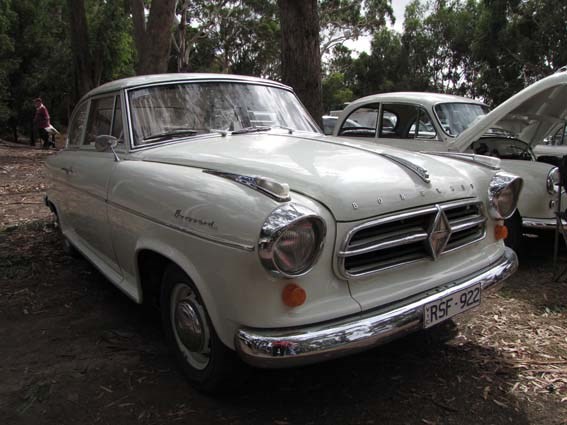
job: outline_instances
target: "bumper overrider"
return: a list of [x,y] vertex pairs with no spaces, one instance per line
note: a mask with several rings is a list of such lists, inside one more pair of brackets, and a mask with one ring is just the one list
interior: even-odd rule
[[516,271],[518,264],[517,255],[507,247],[504,254],[493,264],[470,275],[401,301],[370,311],[337,320],[301,327],[281,329],[262,329],[242,328],[235,334],[235,347],[241,358],[248,363],[257,367],[276,368],[295,366],[318,362],[347,355],[373,347],[423,328],[424,305],[480,283],[485,294],[488,289],[495,289],[507,278]]

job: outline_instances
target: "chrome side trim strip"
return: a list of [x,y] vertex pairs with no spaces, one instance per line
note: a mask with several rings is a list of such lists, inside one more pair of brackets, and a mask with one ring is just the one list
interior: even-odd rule
[[[556,226],[557,226],[557,222],[555,218],[548,218],[544,219],[536,218],[522,218],[522,226],[526,228],[534,229],[551,230],[555,230]],[[567,227],[567,220],[562,220],[563,226]]]
[[207,241],[242,250],[249,252],[253,252],[255,250],[254,245],[248,245],[205,234],[189,230],[186,228],[159,220],[116,203],[111,201],[107,201],[108,205],[152,222],[190,235]]
[[491,265],[467,276],[401,301],[353,316],[318,324],[286,329],[258,329],[242,327],[235,333],[235,348],[241,358],[248,363],[257,367],[270,368],[278,368],[309,364],[343,356],[368,349],[422,328],[425,305],[472,286],[481,284],[483,291],[496,288],[518,268],[518,260],[516,255],[510,248],[505,248],[503,255]]

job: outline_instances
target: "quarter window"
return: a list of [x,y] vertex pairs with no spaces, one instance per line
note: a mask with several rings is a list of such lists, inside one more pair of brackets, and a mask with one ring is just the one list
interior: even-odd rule
[[339,131],[339,135],[355,137],[368,137],[373,138],[375,137],[379,112],[379,104],[369,104],[357,109],[351,113],[343,123]]
[[123,144],[124,142],[123,126],[121,106],[121,97],[117,95],[115,104],[114,117],[112,127],[112,136],[116,137],[119,143]]
[[67,140],[68,147],[79,146],[85,125],[87,116],[88,102],[85,102],[79,106],[74,116],[69,128]]

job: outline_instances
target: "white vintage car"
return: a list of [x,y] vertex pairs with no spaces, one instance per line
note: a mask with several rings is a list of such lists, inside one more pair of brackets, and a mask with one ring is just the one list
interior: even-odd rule
[[497,160],[469,156],[466,162],[381,147],[354,147],[347,141],[325,137],[288,86],[256,78],[209,74],[176,74],[130,78],[105,84],[87,94],[76,107],[71,120],[66,148],[46,161],[52,181],[45,200],[56,215],[68,249],[77,249],[123,292],[137,303],[157,301],[161,309],[166,338],[187,377],[201,390],[218,389],[232,370],[234,351],[245,361],[258,367],[284,367],[321,361],[365,349],[415,330],[430,327],[479,304],[485,291],[495,287],[517,269],[517,257],[502,241],[506,231],[502,221],[514,212],[522,180],[497,169]]
[[[377,94],[358,99],[350,104],[340,116],[333,135],[358,140],[360,146],[383,144],[413,151],[448,153],[452,158],[461,153],[473,153],[500,158],[503,169],[523,178],[524,184],[517,211],[506,223],[510,231],[506,244],[518,250],[522,247],[522,234],[542,230],[554,230],[556,226],[556,208],[559,191],[559,169],[544,162],[537,162],[531,147],[556,133],[567,118],[567,72],[561,72],[545,78],[523,90],[490,112],[487,106],[481,102],[458,96],[419,92],[404,92]],[[567,197],[562,195],[561,205],[567,208]],[[350,122],[369,123],[364,126],[352,126]]]

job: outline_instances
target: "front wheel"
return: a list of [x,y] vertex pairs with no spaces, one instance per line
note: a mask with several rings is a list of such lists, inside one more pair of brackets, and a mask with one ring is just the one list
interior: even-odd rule
[[184,373],[194,386],[205,392],[216,392],[223,388],[228,380],[236,363],[235,354],[223,344],[218,337],[202,300],[194,285],[185,273],[175,265],[170,265],[166,269],[163,277],[160,300],[162,321],[167,342],[177,361]]

